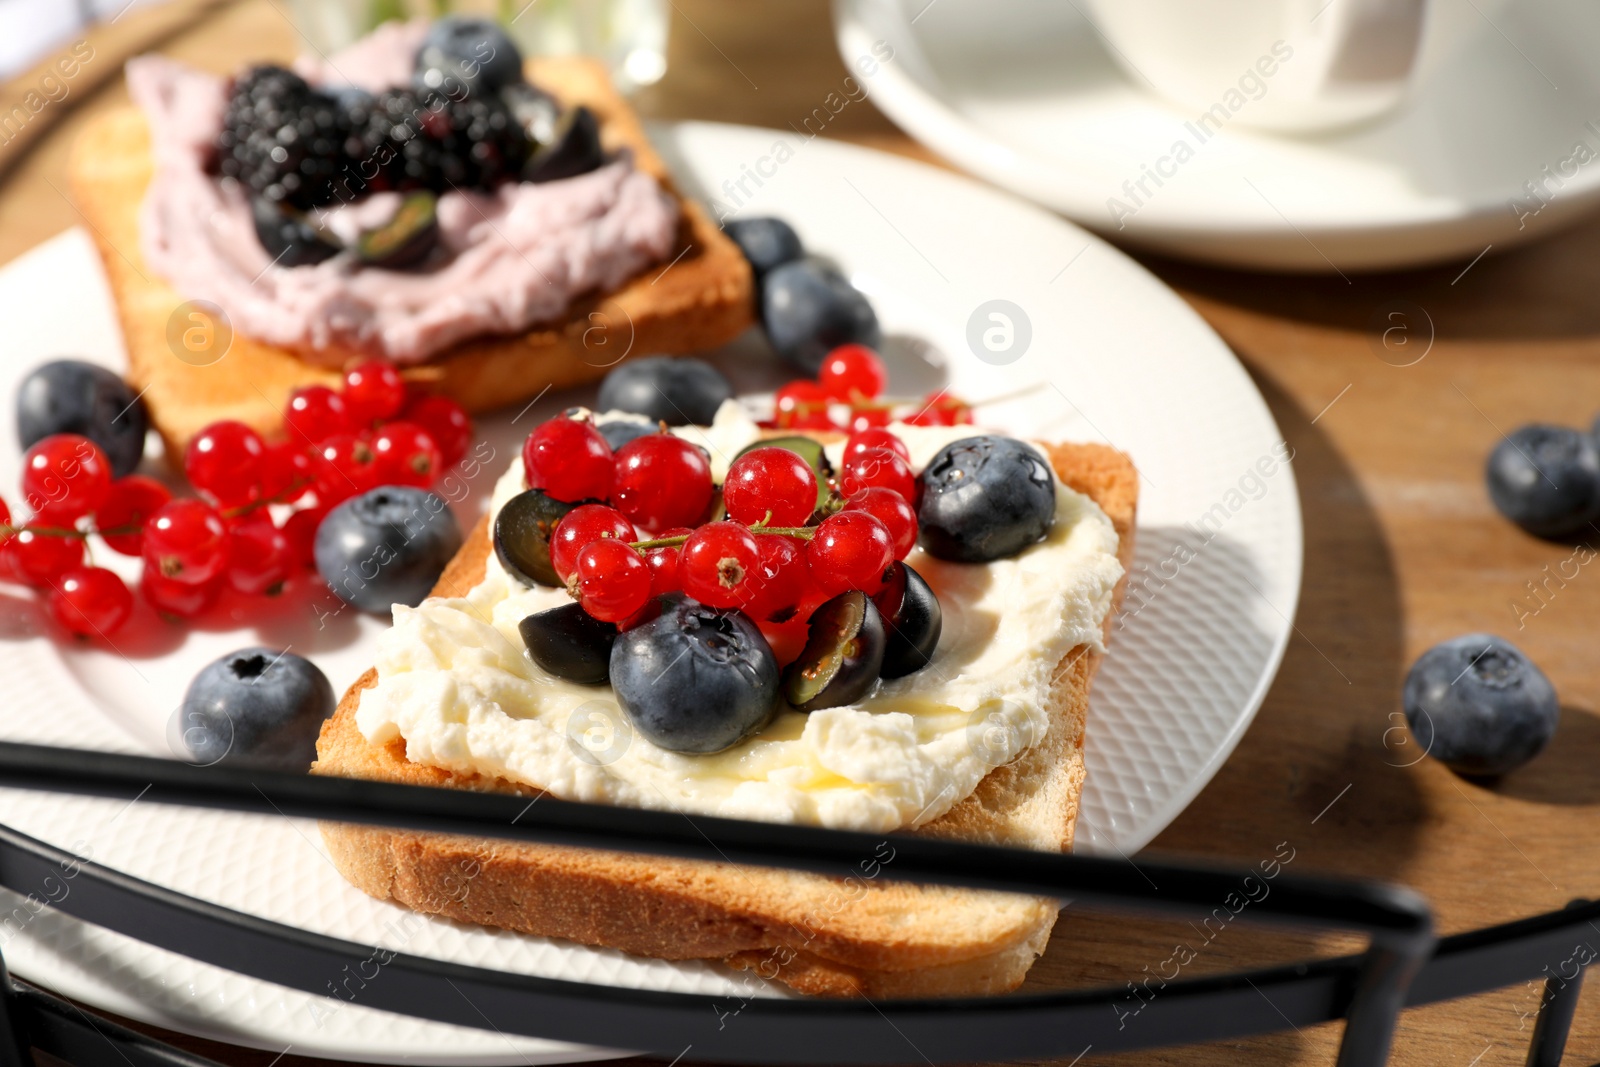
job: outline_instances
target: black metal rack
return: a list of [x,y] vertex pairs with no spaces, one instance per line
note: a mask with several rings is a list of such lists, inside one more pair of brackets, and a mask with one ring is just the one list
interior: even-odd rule
[[[697,1059],[750,1064],[957,1062],[1074,1056],[1088,1045],[1101,1052],[1233,1038],[1344,1019],[1340,1067],[1382,1064],[1401,1010],[1545,977],[1545,989],[1527,1063],[1543,1067],[1560,1064],[1588,957],[1581,952],[1600,921],[1600,904],[1577,901],[1564,910],[1436,941],[1427,903],[1411,891],[1378,883],[1284,874],[1274,880],[1272,892],[1238,915],[1249,922],[1359,932],[1369,939],[1363,954],[1170,982],[1143,1004],[1137,1026],[1125,1026],[1116,1008],[1127,993],[1114,989],[933,1000],[727,998],[638,990],[514,974],[381,950],[386,963],[360,991],[363,1005],[437,1021],[674,1057],[691,1044]],[[169,760],[0,742],[0,785],[213,808],[848,875],[883,836],[544,800],[531,807],[517,797],[362,781],[189,766]],[[70,864],[75,888],[55,906],[69,915],[188,957],[299,990],[322,994],[328,976],[369,959],[379,950],[233,911],[133,878],[0,826],[0,885],[27,895]],[[1199,918],[1253,873],[1191,863],[1129,862],[892,835],[894,857],[880,877],[1053,897],[1102,908]],[[0,1016],[0,1067],[25,1067],[36,1048],[83,1067],[122,1062],[135,1067],[199,1067],[210,1062],[136,1033],[3,975],[4,1011]]]

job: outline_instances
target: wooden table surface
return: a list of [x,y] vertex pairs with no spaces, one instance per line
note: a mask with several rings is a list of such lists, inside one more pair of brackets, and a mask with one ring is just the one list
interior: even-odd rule
[[[1586,570],[1534,601],[1528,592],[1575,549],[1530,538],[1496,516],[1482,487],[1482,461],[1504,431],[1533,420],[1587,426],[1600,403],[1600,218],[1528,248],[1435,269],[1369,276],[1283,277],[1226,271],[1140,257],[1208,319],[1248,367],[1294,451],[1304,517],[1306,568],[1295,637],[1259,716],[1215,780],[1151,847],[1253,865],[1283,847],[1294,849],[1293,869],[1399,880],[1427,895],[1446,934],[1533,914],[1600,891],[1600,702],[1600,572]],[[649,117],[714,119],[784,128],[808,115],[844,78],[823,0],[674,0],[668,75],[637,98]],[[1542,666],[1562,695],[1562,723],[1551,748],[1493,787],[1462,780],[1428,759],[1413,765],[1394,733],[1401,681],[1412,658],[1437,641],[1469,631],[1494,631],[1514,641]],[[1405,1014],[1392,1061],[1409,1066],[1522,1064],[1540,990],[1531,984]],[[0,263],[80,220],[62,193],[66,147],[89,113],[126,98],[119,79],[75,94],[0,186]],[[1172,924],[1067,911],[1029,981],[1037,987],[1124,983],[1155,969],[1189,933]],[[160,45],[174,56],[220,71],[253,58],[291,56],[298,44],[285,7],[273,0],[237,0]],[[1337,1025],[1228,1044],[1078,1061],[1129,1064],[1332,1063]],[[1186,975],[1348,948],[1348,943],[1267,935],[1232,927],[1205,948]],[[1403,368],[1378,345],[1375,316],[1399,299],[1424,310],[1435,335],[1424,359]],[[933,161],[868,102],[849,106],[826,135]],[[1591,981],[1572,1032],[1567,1064],[1600,1061],[1600,992]],[[167,35],[159,13],[134,12],[95,41],[105,62],[114,64],[118,47]],[[263,1067],[273,1056],[189,1039],[180,1041],[226,1062]]]

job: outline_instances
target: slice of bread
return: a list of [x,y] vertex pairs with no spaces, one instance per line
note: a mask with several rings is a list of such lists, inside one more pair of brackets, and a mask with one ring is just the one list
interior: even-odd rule
[[[624,354],[679,353],[715,347],[737,336],[753,321],[752,275],[741,253],[697,205],[677,195],[663,161],[650,145],[637,118],[598,62],[576,56],[530,59],[528,77],[569,105],[586,105],[596,113],[607,150],[631,149],[637,167],[657,178],[678,200],[682,212],[674,258],[649,268],[613,292],[591,294],[575,301],[564,319],[516,336],[487,336],[460,343],[432,361],[403,372],[477,412],[526,401],[547,388],[558,389],[600,379]],[[169,321],[185,299],[145,266],[140,253],[138,215],[153,167],[147,124],[137,107],[108,112],[86,128],[72,149],[68,173],[72,194],[97,243],[116,300],[128,352],[130,383],[143,392],[152,422],[171,448],[181,449],[197,431],[216,420],[236,419],[265,432],[277,429],[289,390],[311,383],[337,385],[340,369],[364,354],[336,349],[302,354],[237,335],[221,360],[201,367],[177,358],[169,341]]]
[[[721,960],[812,994],[880,997],[1001,993],[1019,986],[1053,927],[1060,902],[1049,899],[892,882],[877,875],[892,864],[892,845],[862,859],[860,879],[846,880],[772,869],[470,839],[343,824],[324,824],[321,831],[335,865],[353,884],[371,895],[439,916],[663,958]],[[1083,742],[1089,690],[1101,654],[1080,645],[1056,669],[1047,735],[1010,764],[989,772],[972,795],[917,832],[1049,851],[1070,849],[1084,780]],[[363,737],[354,721],[361,691],[376,682],[370,670],[350,688],[321,732],[313,773],[537,796],[540,790],[502,780],[463,776],[408,761],[403,739],[378,747]],[[1118,554],[1125,571],[1131,565],[1138,480],[1128,456],[1100,444],[1045,445],[1062,483],[1092,497],[1111,518],[1119,538]],[[435,596],[461,596],[480,581],[492,550],[487,520],[480,522],[435,587]]]

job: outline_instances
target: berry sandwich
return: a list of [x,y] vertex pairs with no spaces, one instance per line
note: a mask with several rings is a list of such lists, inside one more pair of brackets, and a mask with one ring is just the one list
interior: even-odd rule
[[122,322],[134,388],[142,391],[153,425],[178,450],[204,425],[230,418],[272,432],[291,389],[337,383],[340,369],[376,357],[402,369],[408,379],[477,411],[519,402],[543,390],[597,379],[628,352],[677,352],[716,346],[741,332],[752,319],[752,273],[740,253],[696,205],[680,196],[633,113],[596,62],[578,57],[522,59],[510,39],[488,20],[388,22],[342,52],[287,68],[259,65],[224,79],[154,55],[129,61],[127,82],[136,105],[97,118],[75,144],[68,172],[73,195],[98,244]]
[[[1101,444],[1033,444],[966,426],[891,424],[850,433],[764,428],[727,400],[707,426],[670,428],[632,415],[573,410],[536,427],[495,489],[489,511],[419,607],[396,606],[376,660],[323,727],[312,772],[881,833],[904,831],[1046,850],[1070,849],[1085,775],[1083,744],[1089,692],[1132,552],[1138,477],[1128,457]],[[1060,901],[892,882],[878,876],[895,854],[890,836],[845,881],[802,873],[327,824],[322,833],[336,866],[360,890],[426,913],[666,959],[718,961],[817,995],[917,996],[997,993],[1018,987],[1048,938]]]

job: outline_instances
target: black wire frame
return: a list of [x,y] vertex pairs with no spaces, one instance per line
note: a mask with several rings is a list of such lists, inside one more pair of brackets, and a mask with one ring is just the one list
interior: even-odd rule
[[[1361,932],[1370,940],[1363,954],[1170,982],[1141,1002],[1137,1020],[1125,1019],[1126,989],[1100,989],[931,1000],[795,999],[690,995],[560,980],[473,967],[349,942],[223,908],[123,874],[0,826],[0,885],[26,895],[71,869],[74,889],[53,905],[66,914],[182,955],[304,992],[323,995],[349,968],[382,963],[360,986],[358,1004],[435,1021],[673,1057],[692,1047],[696,1059],[751,1064],[884,1064],[1052,1058],[1235,1038],[1344,1019],[1340,1067],[1384,1063],[1400,1010],[1545,977],[1547,983],[1527,1062],[1551,1067],[1561,1059],[1600,906],[1578,900],[1565,910],[1435,941],[1427,903],[1409,890],[1370,882],[1279,874],[1268,894],[1238,913],[1246,922]],[[794,869],[845,877],[885,840],[877,835],[581,804],[366,781],[188,766],[171,760],[0,742],[0,785],[494,838]],[[1127,861],[991,847],[898,834],[878,877],[1052,897],[1101,908],[1202,919],[1252,872],[1188,863]],[[106,1041],[134,1067],[198,1067],[208,1061],[128,1031],[29,986],[9,982],[0,1027],[0,1067],[24,1066],[30,1045],[84,1066],[105,1062]]]

